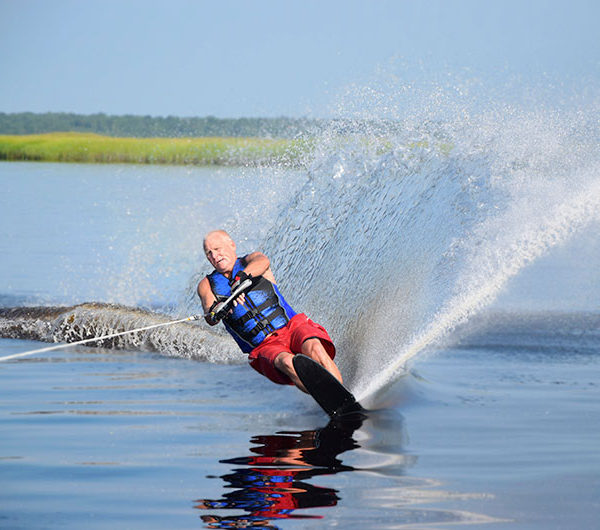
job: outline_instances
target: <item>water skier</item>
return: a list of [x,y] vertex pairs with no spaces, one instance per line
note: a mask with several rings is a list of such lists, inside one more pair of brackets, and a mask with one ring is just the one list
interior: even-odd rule
[[[277,384],[294,384],[303,391],[308,392],[297,375],[292,362],[295,354],[302,353],[320,364],[342,383],[342,376],[334,362],[335,347],[326,330],[302,313],[296,313],[281,295],[270,267],[270,260],[261,252],[253,252],[241,258],[237,257],[235,243],[225,231],[217,230],[206,234],[203,244],[205,255],[215,270],[200,281],[197,290],[206,314],[205,320],[212,326],[222,320],[226,328],[243,351],[249,354],[250,366]],[[232,307],[223,303],[246,280],[251,280],[251,285],[233,301]]]

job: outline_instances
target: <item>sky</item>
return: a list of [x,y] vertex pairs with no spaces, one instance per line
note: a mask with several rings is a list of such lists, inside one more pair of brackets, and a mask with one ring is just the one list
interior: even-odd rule
[[568,91],[575,86],[599,87],[600,76],[600,3],[596,0],[287,0],[165,0],[0,0],[0,112],[54,112],[229,117],[325,117],[334,115],[344,94],[351,90],[394,82],[399,88],[446,79],[477,79],[493,83],[509,76],[513,81],[558,84]]

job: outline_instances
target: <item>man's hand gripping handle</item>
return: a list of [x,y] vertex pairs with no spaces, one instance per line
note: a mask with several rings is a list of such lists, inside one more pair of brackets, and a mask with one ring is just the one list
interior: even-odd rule
[[247,289],[252,285],[252,280],[250,276],[248,278],[234,284],[235,287],[232,291],[232,293],[225,301],[217,303],[213,306],[209,312],[204,315],[204,318],[210,319],[214,322],[220,321],[225,315],[230,308],[231,303]]

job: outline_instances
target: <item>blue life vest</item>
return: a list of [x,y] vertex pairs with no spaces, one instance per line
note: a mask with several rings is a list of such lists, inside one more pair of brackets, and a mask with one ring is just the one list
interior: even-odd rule
[[[278,329],[283,328],[296,313],[289,305],[278,290],[277,286],[262,276],[253,278],[253,284],[245,293],[245,305],[238,304],[233,309],[223,320],[225,327],[239,345],[243,352],[248,353],[262,342],[269,334]],[[223,301],[231,295],[230,279],[215,270],[207,276],[212,291],[218,301]],[[235,278],[236,274],[243,270],[246,265],[245,258],[237,258],[230,278]]]

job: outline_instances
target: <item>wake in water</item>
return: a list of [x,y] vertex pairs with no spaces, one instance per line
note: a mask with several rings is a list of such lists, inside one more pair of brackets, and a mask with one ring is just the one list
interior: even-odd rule
[[215,362],[228,362],[240,359],[225,337],[197,324],[181,323],[171,324],[172,319],[166,315],[143,310],[110,304],[89,303],[70,307],[26,307],[0,308],[0,337],[24,339],[55,343],[71,343],[126,331],[162,324],[169,324],[156,329],[125,334],[118,337],[95,341],[89,345],[98,347],[138,351],[157,352],[163,355],[187,358]]

